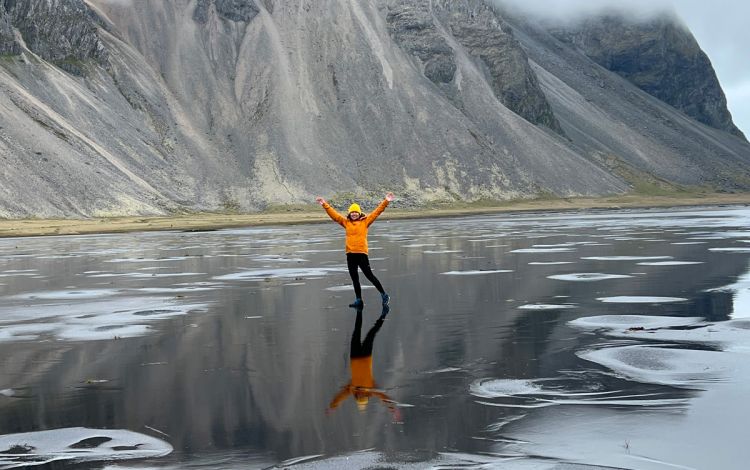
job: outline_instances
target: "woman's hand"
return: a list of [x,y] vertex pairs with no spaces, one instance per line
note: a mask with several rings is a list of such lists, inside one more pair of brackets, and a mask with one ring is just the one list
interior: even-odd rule
[[395,198],[394,194],[392,192],[388,192],[385,197],[386,200],[390,202],[392,202]]
[[322,206],[326,204],[326,203],[325,199],[319,196],[315,198],[316,202]]

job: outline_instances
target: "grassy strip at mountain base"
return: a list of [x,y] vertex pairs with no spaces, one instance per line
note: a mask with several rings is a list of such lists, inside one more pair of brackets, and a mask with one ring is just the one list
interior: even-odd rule
[[[104,218],[55,220],[36,219],[0,220],[0,237],[12,237],[83,234],[169,230],[192,231],[206,231],[224,228],[271,225],[282,225],[330,222],[325,212],[316,205],[297,205],[293,206],[276,206],[262,213],[240,214],[207,213],[170,216]],[[666,195],[638,194],[634,193],[620,196],[589,198],[553,198],[545,197],[537,199],[508,201],[492,201],[488,200],[435,205],[429,208],[399,209],[397,204],[384,213],[381,220],[415,218],[448,217],[522,211],[560,211],[573,210],[725,205],[750,205],[750,193],[722,194],[685,191]]]

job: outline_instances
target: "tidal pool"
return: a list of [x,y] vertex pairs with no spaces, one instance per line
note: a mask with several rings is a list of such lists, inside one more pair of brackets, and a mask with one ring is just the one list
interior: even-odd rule
[[371,265],[391,296],[390,310],[382,310],[377,290],[364,289],[365,308],[360,315],[346,306],[353,300],[343,252],[343,231],[335,224],[253,228],[191,233],[173,232],[0,240],[0,469],[45,464],[43,468],[134,469],[373,468],[507,468],[746,469],[750,382],[750,250],[747,245],[750,208],[719,208],[491,215],[446,219],[379,221],[370,230]]

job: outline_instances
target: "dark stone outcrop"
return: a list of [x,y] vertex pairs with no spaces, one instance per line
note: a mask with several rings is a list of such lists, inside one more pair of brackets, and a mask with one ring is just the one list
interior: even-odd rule
[[401,48],[420,59],[426,77],[446,91],[444,84],[451,84],[456,72],[455,52],[444,37],[441,28],[446,28],[448,33],[464,47],[471,56],[481,60],[490,76],[492,88],[497,99],[510,109],[530,122],[547,127],[558,133],[564,134],[538,83],[537,78],[528,62],[528,58],[509,28],[504,28],[502,20],[495,11],[482,0],[419,0],[392,2],[386,18],[390,34]]
[[618,74],[648,93],[680,110],[700,122],[743,138],[743,134],[734,124],[725,97],[710,61],[693,36],[677,19],[669,15],[664,15],[644,21],[632,20],[618,14],[609,14],[598,17],[590,18],[571,26],[549,28],[550,32],[560,40],[571,44],[600,65]]
[[563,132],[539,84],[536,75],[529,64],[529,59],[509,28],[504,28],[502,20],[496,16],[493,10],[485,5],[478,8],[461,10],[445,10],[444,21],[448,23],[452,34],[472,55],[482,61],[491,77],[492,90],[500,101],[511,110],[531,123],[544,126],[560,134]]
[[75,75],[82,75],[87,62],[92,61],[101,65],[107,65],[108,52],[100,40],[96,24],[92,21],[91,12],[82,0],[5,0],[0,6],[0,47],[5,53],[20,54],[22,47],[12,38],[13,28],[17,28],[29,49],[44,59]]
[[532,123],[550,128],[558,133],[564,134],[539,84],[535,73],[531,68],[526,54],[510,29],[495,10],[483,0],[434,0],[432,4],[436,14],[445,25],[449,27],[451,33],[470,54],[482,61],[491,77],[491,84],[495,95],[505,106]]
[[0,5],[0,54],[7,55],[16,55],[20,53],[20,46],[16,41],[10,17],[4,7]]
[[210,8],[212,4],[215,6],[216,12],[220,17],[231,21],[248,23],[259,13],[259,9],[252,0],[199,0],[193,14],[193,19],[199,23],[204,24],[208,21]]
[[386,19],[391,37],[405,50],[419,59],[423,66],[423,74],[435,84],[449,83],[453,81],[456,70],[455,56],[453,50],[441,35],[432,17],[430,9],[430,2],[425,0],[398,4],[389,10]]

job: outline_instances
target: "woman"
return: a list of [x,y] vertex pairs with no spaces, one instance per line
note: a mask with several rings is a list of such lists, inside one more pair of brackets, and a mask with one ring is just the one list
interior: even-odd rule
[[317,197],[316,201],[324,208],[329,216],[346,229],[346,250],[348,270],[352,280],[355,292],[355,301],[348,306],[355,308],[362,308],[363,304],[359,279],[358,269],[361,269],[365,276],[376,288],[380,292],[384,306],[389,303],[390,298],[370,268],[368,255],[367,232],[369,227],[395,197],[390,191],[375,210],[369,215],[362,213],[360,206],[355,203],[350,206],[346,218],[340,214],[321,197]]

